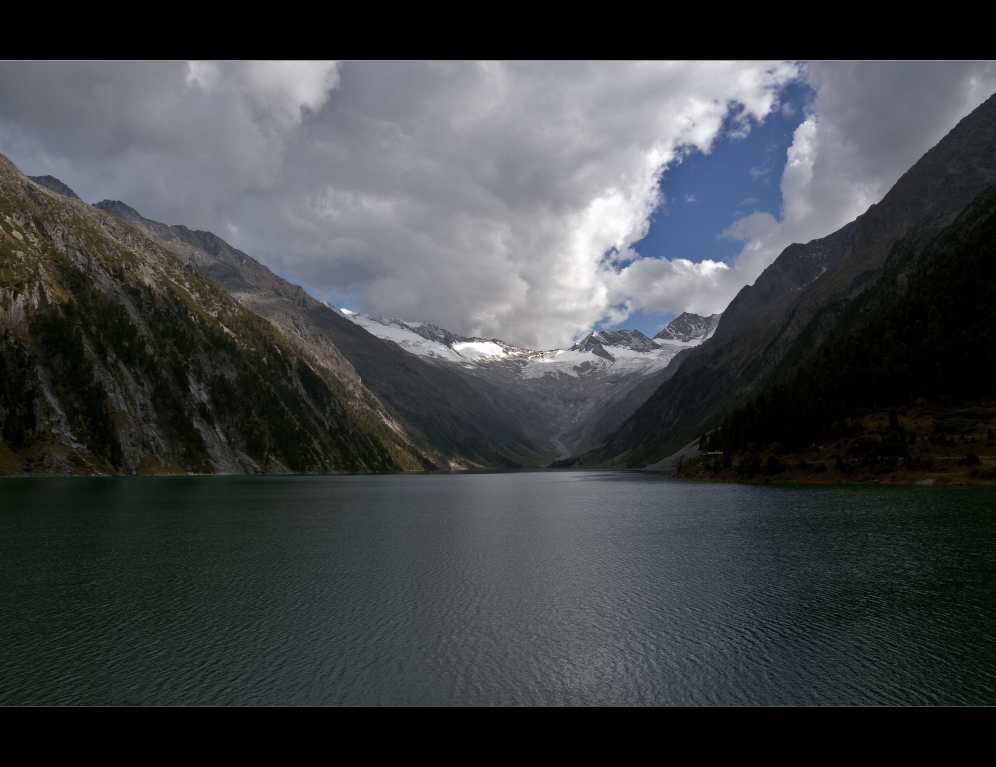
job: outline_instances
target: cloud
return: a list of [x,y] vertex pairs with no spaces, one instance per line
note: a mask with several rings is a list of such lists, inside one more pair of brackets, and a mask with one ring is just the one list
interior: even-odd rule
[[[264,196],[251,203],[254,251],[334,301],[337,296],[363,296],[359,306],[368,311],[428,320],[462,333],[495,337],[530,346],[559,346],[602,321],[626,318],[618,300],[625,265],[637,256],[628,249],[647,232],[650,216],[661,201],[659,180],[666,167],[694,149],[708,151],[734,109],[742,122],[762,119],[777,103],[778,89],[797,75],[795,65],[604,64],[344,65],[333,109],[303,127],[304,137],[287,160],[297,177],[290,193],[275,206]],[[685,272],[675,265],[671,279]]]
[[85,199],[95,201],[105,197],[125,200],[149,215],[224,233],[229,222],[237,226],[242,196],[266,190],[279,196],[286,149],[303,122],[324,106],[338,82],[338,66],[335,62],[189,63],[57,63],[8,62],[0,65],[0,149],[30,174],[51,173],[65,181]]
[[[0,67],[0,147],[28,172],[57,174],[86,199],[121,198],[149,217],[217,231],[266,263],[325,297],[356,296],[364,310],[429,320],[458,331],[542,346],[561,344],[619,311],[619,290],[634,274],[629,246],[645,235],[651,215],[661,202],[660,173],[690,151],[708,151],[723,129],[743,132],[778,106],[778,91],[799,74],[796,64],[676,63],[418,63],[189,63],[181,64],[5,64]],[[656,285],[688,283],[709,270],[679,263],[648,265]]]
[[338,63],[333,61],[284,61],[234,62],[188,61],[184,81],[188,87],[195,87],[215,96],[223,89],[237,92],[246,98],[255,109],[257,119],[272,122],[286,128],[299,124],[305,112],[312,112],[324,105],[330,92],[339,82]]
[[681,309],[707,315],[715,312],[715,294],[730,290],[729,281],[733,271],[728,265],[710,260],[695,263],[686,259],[677,258],[673,259],[638,259],[620,272],[607,280],[611,287],[609,295],[610,300],[625,307],[626,314],[640,310],[661,311],[660,306],[675,306],[675,296],[681,296]]
[[996,66],[990,63],[957,62],[869,63],[810,64],[806,78],[817,94],[804,120],[795,131],[780,181],[784,205],[779,220],[765,213],[753,213],[734,222],[721,236],[743,241],[744,248],[734,262],[736,270],[746,284],[752,281],[787,245],[825,236],[851,221],[884,196],[901,175],[963,118],[996,90]]
[[246,96],[255,108],[257,119],[271,121],[283,130],[300,124],[305,113],[316,111],[324,105],[330,92],[339,84],[338,62],[326,61],[261,61],[226,65],[228,78],[239,91]]
[[210,61],[188,61],[185,81],[187,85],[193,87],[195,86],[209,92],[215,88],[221,78],[221,70],[218,63]]
[[[547,349],[640,309],[650,312],[719,311],[791,241],[825,235],[860,213],[959,118],[993,91],[990,67],[973,64],[826,64],[802,70],[796,64],[734,63],[313,63],[39,64],[0,63],[0,150],[30,174],[56,174],[86,199],[121,198],[149,217],[215,231],[288,277],[331,301],[351,296],[351,308],[433,322],[456,331]],[[630,247],[644,236],[661,201],[660,176],[692,151],[708,152],[719,135],[743,135],[780,105],[779,91],[802,73],[816,89],[816,99],[794,138],[781,179],[784,208],[779,218],[756,212],[733,223],[724,235],[745,242],[741,254],[729,264],[641,258]]]

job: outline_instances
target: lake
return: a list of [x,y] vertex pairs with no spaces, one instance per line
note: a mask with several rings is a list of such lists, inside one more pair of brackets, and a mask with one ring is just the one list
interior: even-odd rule
[[890,704],[996,704],[996,492],[988,488],[747,486],[696,484],[649,473],[540,471],[355,477],[193,477],[0,480],[0,704],[346,704],[433,705]]

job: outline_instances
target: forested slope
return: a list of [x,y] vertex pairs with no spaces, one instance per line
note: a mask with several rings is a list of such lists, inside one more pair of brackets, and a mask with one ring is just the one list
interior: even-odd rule
[[838,331],[824,345],[817,360],[801,368],[791,379],[768,390],[731,414],[709,438],[708,447],[729,453],[773,447],[794,451],[824,440],[847,436],[849,424],[874,409],[895,409],[918,405],[965,408],[980,400],[996,400],[996,213],[996,186],[985,192],[929,244],[919,259],[914,259],[915,247],[908,237],[895,245],[890,265],[877,284],[841,310]]
[[887,267],[878,282],[851,302],[837,307],[841,322],[808,364],[733,412],[700,443],[701,454],[676,466],[678,476],[724,481],[996,483],[996,190],[995,186],[982,195],[920,252],[910,237],[895,244]]

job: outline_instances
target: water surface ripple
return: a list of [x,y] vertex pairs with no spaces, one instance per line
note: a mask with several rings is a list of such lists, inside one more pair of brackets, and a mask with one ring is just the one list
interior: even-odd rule
[[0,482],[0,704],[996,704],[996,572],[996,494],[985,488],[768,487],[694,484],[641,473],[524,472],[360,477],[23,479]]

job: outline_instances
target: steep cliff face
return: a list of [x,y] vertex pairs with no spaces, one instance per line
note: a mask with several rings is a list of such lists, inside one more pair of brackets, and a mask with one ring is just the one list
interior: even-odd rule
[[996,97],[992,97],[964,119],[901,178],[880,203],[838,231],[804,245],[790,245],[753,285],[744,288],[723,314],[714,336],[689,355],[672,379],[658,389],[589,462],[593,464],[643,465],[657,460],[718,423],[727,412],[750,399],[769,383],[786,377],[806,361],[835,327],[841,304],[851,300],[879,278],[895,244],[903,237],[916,248],[921,248],[984,190],[996,182]]
[[356,387],[375,398],[390,419],[442,468],[537,465],[549,460],[507,412],[457,373],[404,351],[392,342],[379,339],[333,309],[309,296],[303,289],[273,274],[267,267],[210,232],[194,231],[182,226],[171,226],[147,219],[122,202],[104,200],[95,206],[136,228],[225,289],[245,307],[269,321],[285,337],[333,375],[353,381]]
[[315,472],[415,470],[431,463],[405,434],[366,401],[349,366],[333,369],[287,342],[270,324],[240,304],[216,284],[131,227],[59,190],[57,194],[23,176],[10,162],[0,156],[0,454],[0,473]]

